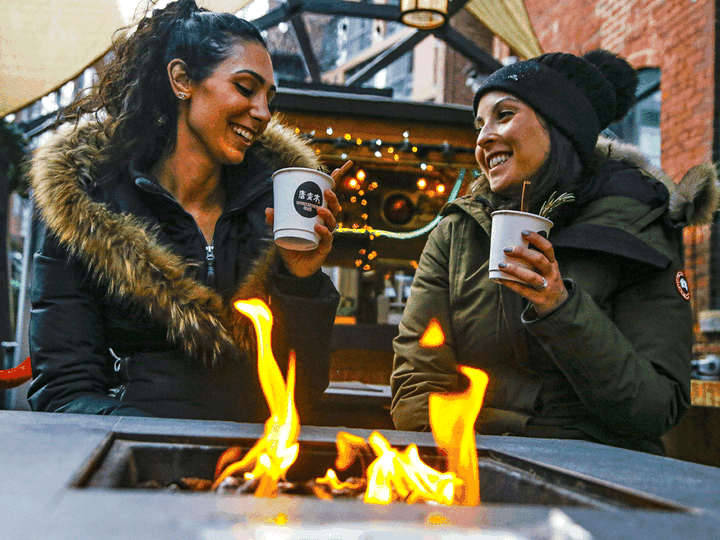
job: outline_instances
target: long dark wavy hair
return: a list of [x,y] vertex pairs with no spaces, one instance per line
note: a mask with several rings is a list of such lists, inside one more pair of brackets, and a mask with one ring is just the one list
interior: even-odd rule
[[102,163],[96,165],[98,175],[109,173],[131,160],[137,160],[141,166],[149,167],[175,145],[178,109],[177,98],[171,88],[166,69],[167,64],[176,57],[185,63],[189,79],[199,83],[212,74],[217,67],[230,56],[233,47],[239,43],[256,42],[267,49],[267,44],[256,26],[232,14],[213,12],[197,6],[195,0],[177,0],[160,9],[151,10],[157,0],[148,0],[144,14],[135,31],[127,37],[117,39],[113,45],[113,56],[100,81],[86,96],[81,96],[63,112],[63,120],[76,122],[90,113],[103,123],[109,142],[103,153]]

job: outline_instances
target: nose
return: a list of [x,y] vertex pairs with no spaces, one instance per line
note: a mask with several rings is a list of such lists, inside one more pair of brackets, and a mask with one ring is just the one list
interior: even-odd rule
[[256,94],[251,111],[251,115],[264,123],[268,123],[270,120],[272,115],[269,108],[269,104],[267,96],[260,92]]
[[483,126],[478,132],[476,141],[476,145],[481,147],[486,145],[497,137],[497,135],[491,123],[488,123],[483,125]]

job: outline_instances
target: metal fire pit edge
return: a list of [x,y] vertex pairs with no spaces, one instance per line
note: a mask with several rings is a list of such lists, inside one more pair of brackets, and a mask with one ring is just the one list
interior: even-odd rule
[[[215,442],[222,446],[235,439],[254,440],[263,435],[263,425],[140,418],[115,418],[0,410],[0,537],[4,540],[66,540],[103,538],[109,540],[229,540],[243,538],[263,538],[263,532],[286,532],[284,538],[383,538],[381,531],[418,531],[430,538],[442,538],[444,534],[459,531],[468,536],[483,531],[509,531],[519,538],[547,538],[538,533],[558,508],[537,505],[485,504],[474,508],[395,504],[386,506],[368,505],[354,501],[322,501],[305,498],[258,499],[245,496],[215,496],[205,493],[140,492],[126,489],[91,489],[79,487],[100,464],[115,441],[162,441],[172,444]],[[519,460],[535,474],[549,471],[598,486],[619,486],[624,492],[679,507],[677,511],[613,507],[559,507],[560,511],[595,539],[632,540],[641,539],[720,538],[720,469],[578,441],[477,436],[478,451],[499,460]],[[412,443],[425,448],[435,447],[431,434],[381,431],[396,448]],[[337,428],[303,426],[299,441],[334,444]],[[366,439],[370,430],[350,429]]]

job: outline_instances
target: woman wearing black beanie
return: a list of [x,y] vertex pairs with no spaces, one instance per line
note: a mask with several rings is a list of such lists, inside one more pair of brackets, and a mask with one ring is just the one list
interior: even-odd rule
[[[469,365],[486,371],[490,381],[475,429],[484,434],[580,439],[653,453],[664,453],[660,437],[677,423],[690,404],[690,364],[692,345],[690,294],[683,272],[682,226],[709,221],[716,204],[714,167],[698,165],[677,185],[661,171],[654,169],[636,149],[599,137],[603,130],[624,116],[632,105],[638,76],[626,60],[601,49],[581,56],[555,52],[505,67],[491,75],[478,90],[473,105],[477,134],[476,158],[482,173],[468,194],[445,206],[444,218],[430,236],[420,260],[395,346],[392,415],[397,429],[429,430],[428,399],[430,393],[459,390],[464,386],[457,365]],[[523,234],[532,247],[506,246],[504,272],[522,281],[491,282],[487,274],[492,212],[499,209],[519,209],[524,182],[531,181],[530,212],[536,213],[554,193],[572,196],[550,216],[554,224],[547,239],[533,232]],[[422,347],[419,340],[433,318],[444,328],[445,344],[432,348]],[[529,264],[530,271],[515,262]]]

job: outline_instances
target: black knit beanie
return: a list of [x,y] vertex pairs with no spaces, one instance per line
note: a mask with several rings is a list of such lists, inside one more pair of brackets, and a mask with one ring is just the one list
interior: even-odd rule
[[566,53],[551,53],[542,55],[527,61],[518,62],[500,69],[484,81],[474,97],[473,110],[476,114],[479,101],[484,94],[496,90],[512,94],[524,101],[569,139],[577,151],[584,167],[589,163],[599,135],[603,129],[625,116],[634,103],[637,80],[637,74],[627,61],[609,51],[595,50],[580,57]]

